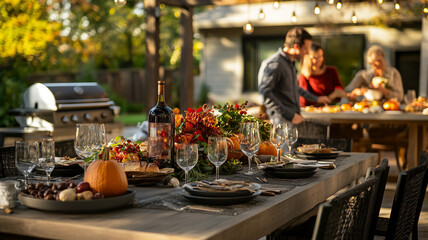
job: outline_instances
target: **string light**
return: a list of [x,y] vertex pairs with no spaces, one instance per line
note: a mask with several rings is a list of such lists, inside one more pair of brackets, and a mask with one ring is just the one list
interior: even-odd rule
[[258,15],[258,18],[261,20],[265,19],[265,14],[262,8],[261,8]]
[[296,21],[297,23],[297,17],[296,12],[294,9],[293,11],[291,19],[291,22],[295,23]]
[[428,8],[426,5],[423,9],[423,13],[426,15],[428,15]]
[[336,6],[336,8],[340,10],[342,8],[342,4],[343,5],[341,0],[338,0]]
[[334,4],[334,0],[327,0],[327,3],[331,5]]
[[128,2],[125,0],[114,0],[115,4],[121,6],[126,4]]
[[273,2],[273,7],[276,9],[280,8],[279,7],[279,2],[280,1],[276,0]]
[[254,29],[251,23],[249,21],[248,23],[244,25],[243,30],[245,34],[249,35],[253,33],[254,31]]
[[247,1],[247,22],[243,27],[243,32],[248,35],[252,34],[254,32],[254,28],[251,23],[250,20],[250,7]]
[[378,3],[381,4],[383,3],[383,0],[378,0]]
[[320,8],[318,3],[317,1],[314,7],[314,14],[319,15],[320,13]]
[[394,8],[397,10],[399,10],[401,8],[400,4],[398,0],[395,0]]
[[353,11],[353,14],[351,18],[351,22],[355,23],[354,24],[358,22],[358,19],[356,15],[355,11]]

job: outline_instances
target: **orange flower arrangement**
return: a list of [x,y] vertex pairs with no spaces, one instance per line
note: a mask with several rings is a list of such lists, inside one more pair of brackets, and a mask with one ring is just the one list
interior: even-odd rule
[[190,108],[186,111],[184,116],[180,114],[178,108],[174,109],[175,117],[175,142],[180,143],[196,143],[204,145],[203,143],[207,143],[209,136],[217,136],[221,135],[221,130],[217,125],[217,121],[211,109],[210,110],[206,104],[197,109]]

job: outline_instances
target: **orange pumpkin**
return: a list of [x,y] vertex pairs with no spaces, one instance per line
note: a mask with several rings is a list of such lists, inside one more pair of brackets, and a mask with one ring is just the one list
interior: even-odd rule
[[[103,159],[98,159],[92,162],[88,167],[85,173],[84,177],[84,181],[89,183],[93,192],[98,192],[102,194],[106,197],[110,197],[122,195],[126,193],[128,186],[127,178],[123,168],[116,160],[102,160],[106,158],[103,157]],[[108,148],[103,150],[108,152]],[[108,157],[108,153],[106,156]]]
[[398,105],[400,105],[397,101],[391,100],[386,101],[383,105],[383,107],[386,111],[387,110],[393,111],[400,110],[400,106]]
[[260,146],[259,150],[257,154],[258,155],[268,155],[277,156],[277,150],[270,141],[265,141],[260,144]]
[[341,110],[344,111],[348,111],[352,109],[352,105],[348,103],[345,103],[341,105]]
[[364,99],[363,101],[355,103],[354,106],[353,106],[356,111],[362,112],[364,108],[367,108],[368,106],[367,102]]
[[229,137],[228,145],[228,149],[239,150],[240,150],[240,147],[239,140],[238,136],[234,135],[234,136]]

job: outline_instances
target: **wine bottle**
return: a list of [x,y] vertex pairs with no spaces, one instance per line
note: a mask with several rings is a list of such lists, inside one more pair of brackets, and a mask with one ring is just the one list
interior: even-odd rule
[[152,108],[149,112],[148,116],[149,122],[149,140],[148,138],[149,155],[150,159],[156,164],[157,164],[159,168],[170,167],[172,166],[174,157],[174,142],[175,122],[175,118],[174,113],[171,108],[168,107],[165,101],[165,81],[158,81],[158,98],[156,106]]

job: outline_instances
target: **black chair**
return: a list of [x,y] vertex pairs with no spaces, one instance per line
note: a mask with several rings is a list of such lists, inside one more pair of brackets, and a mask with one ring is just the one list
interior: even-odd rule
[[397,188],[395,192],[390,218],[378,218],[376,229],[376,235],[385,236],[385,239],[409,239],[410,235],[412,235],[412,239],[418,239],[418,228],[417,226],[427,186],[428,174],[428,166],[426,153],[423,153],[419,166],[406,171],[402,171],[399,176],[397,183]]
[[376,186],[376,191],[373,197],[373,206],[371,210],[370,216],[372,216],[372,220],[371,221],[366,224],[368,224],[369,232],[368,239],[373,239],[375,234],[377,222],[385,190],[386,183],[388,178],[390,167],[388,164],[388,160],[384,158],[378,167],[374,169],[369,169],[371,170],[369,173],[367,177],[374,176],[378,178],[378,182]]
[[61,157],[65,156],[72,157],[77,157],[77,154],[75,153],[74,146],[74,140],[65,140],[63,141],[55,141],[55,156]]
[[0,178],[1,178],[20,175],[20,171],[16,168],[15,163],[15,149],[14,145],[9,147],[0,147]]
[[328,139],[329,137],[330,121],[326,120],[310,119],[305,119],[305,121],[298,125],[297,126],[299,137],[306,138],[311,138]]
[[366,181],[347,190],[337,195],[329,201],[320,205],[316,219],[313,217],[306,222],[288,229],[276,231],[269,235],[267,239],[272,240],[284,240],[323,239],[364,239],[369,233],[367,226],[372,218],[370,214],[372,211],[374,195],[376,194],[376,186],[380,179],[374,177],[370,177]]
[[366,227],[367,221],[370,221],[371,216],[369,215],[372,197],[375,192],[375,186],[378,181],[377,179],[373,177],[335,197],[330,201],[325,203],[320,206],[312,238],[313,239],[321,240],[326,239],[364,239],[368,230]]
[[299,136],[298,140],[294,143],[292,148],[295,149],[300,146],[304,144],[323,144],[327,147],[334,148],[341,151],[350,152],[352,151],[352,139],[335,139],[315,138],[304,138]]

